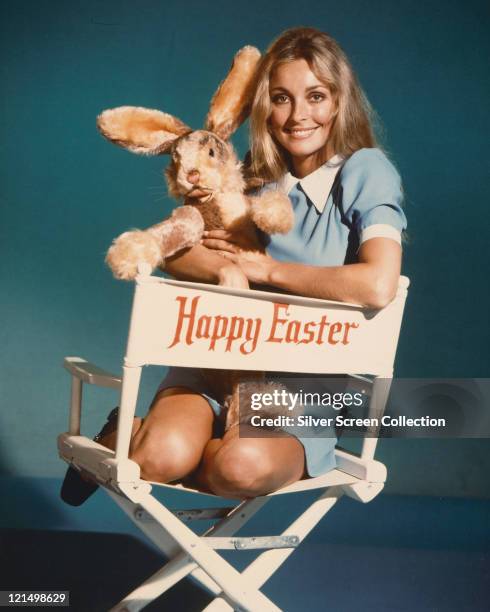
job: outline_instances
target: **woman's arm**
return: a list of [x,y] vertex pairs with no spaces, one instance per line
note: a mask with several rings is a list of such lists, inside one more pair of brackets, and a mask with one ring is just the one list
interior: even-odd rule
[[378,309],[384,307],[392,300],[396,293],[401,266],[401,247],[396,241],[386,238],[373,238],[363,243],[359,250],[357,263],[333,267],[312,266],[298,263],[282,263],[266,255],[242,253],[234,243],[232,233],[215,230],[202,242],[210,248],[220,250],[233,262],[240,266],[250,282],[268,285],[282,289],[288,292],[306,296],[355,303]]
[[165,263],[165,271],[180,280],[187,280],[197,282],[206,282],[236,288],[248,288],[249,284],[246,276],[239,266],[228,259],[225,258],[216,251],[211,250],[201,245],[197,245],[168,259]]
[[[266,283],[290,292],[312,297],[355,303],[378,309],[385,307],[396,295],[401,266],[401,246],[393,240],[385,238],[373,238],[363,243],[359,250],[357,263],[334,267],[311,266],[293,263],[283,263],[272,260],[266,267],[267,271]],[[256,282],[249,274],[247,267],[241,266],[249,281]]]

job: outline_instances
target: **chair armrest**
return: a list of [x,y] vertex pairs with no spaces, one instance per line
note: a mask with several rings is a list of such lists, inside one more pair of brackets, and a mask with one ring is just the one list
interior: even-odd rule
[[75,377],[87,384],[92,384],[103,387],[113,388],[120,390],[122,383],[122,378],[103,369],[79,357],[65,357],[63,367]]
[[336,448],[335,455],[338,469],[357,478],[371,482],[385,483],[387,476],[387,471],[386,466],[382,463],[373,459],[364,459],[341,448]]

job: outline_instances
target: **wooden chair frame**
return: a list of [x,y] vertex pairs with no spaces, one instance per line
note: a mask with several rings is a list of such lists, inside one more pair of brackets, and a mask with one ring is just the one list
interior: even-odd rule
[[[231,507],[170,510],[152,495],[153,486],[195,494],[200,492],[178,485],[162,485],[141,480],[139,466],[128,457],[132,422],[135,411],[142,367],[149,364],[343,374],[348,374],[365,386],[372,381],[369,415],[380,417],[383,413],[388,395],[409,280],[401,276],[397,297],[384,310],[372,311],[356,305],[256,291],[231,290],[197,283],[180,282],[153,276],[144,267],[137,276],[127,349],[122,377],[111,374],[79,357],[66,357],[63,365],[72,375],[71,403],[68,432],[58,435],[59,456],[76,468],[89,472],[131,519],[169,559],[166,565],[111,609],[118,612],[140,610],[186,576],[190,576],[215,597],[205,611],[232,610],[266,612],[280,609],[259,590],[343,495],[368,503],[383,489],[387,474],[386,466],[374,459],[377,440],[372,429],[367,431],[359,454],[336,448],[337,468],[324,475],[300,481],[268,495],[242,501]],[[80,434],[80,427],[83,383],[113,388],[121,392],[116,451],[112,451]],[[318,497],[282,534],[264,537],[239,537],[235,535],[271,498],[314,489],[319,491]],[[203,307],[203,312],[260,320],[265,335],[258,339],[253,359],[238,349],[236,333],[215,338],[213,350],[209,350],[210,337],[197,339],[189,333],[192,312],[197,316],[197,306]],[[324,345],[290,342],[291,346],[271,334],[267,336],[275,322],[278,337],[278,311],[282,320],[315,321],[322,313],[330,322],[331,342]],[[260,549],[264,551],[241,573],[217,553],[223,549],[243,550]],[[198,519],[216,520],[215,524],[202,535],[197,535],[185,523]],[[337,325],[348,320],[355,331],[348,342],[341,343]],[[211,495],[200,493],[205,504]]]

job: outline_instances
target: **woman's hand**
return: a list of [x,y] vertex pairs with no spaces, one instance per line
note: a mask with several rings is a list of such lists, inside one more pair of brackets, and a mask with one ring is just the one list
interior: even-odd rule
[[250,282],[258,284],[267,284],[269,279],[271,267],[275,261],[266,254],[263,247],[258,240],[255,230],[252,232],[220,230],[211,230],[203,233],[204,237],[201,242],[203,246],[218,252],[238,267]]
[[221,267],[218,272],[218,285],[226,287],[244,289],[248,289],[249,285],[247,277],[238,265],[230,262],[230,263]]
[[249,230],[229,231],[230,230],[219,229],[204,231],[201,244],[210,249],[237,254],[244,250],[247,251],[258,251],[263,252],[263,247],[260,243],[253,227]]
[[223,255],[239,267],[250,283],[259,284],[270,284],[271,271],[275,261],[271,257],[264,253],[252,253],[242,252],[244,253],[234,255],[226,252],[222,252]]
[[202,245],[198,244],[191,248],[177,254],[166,260],[165,265],[165,271],[180,280],[218,284],[224,286],[236,288],[248,288],[248,282],[246,277],[240,267],[221,255],[218,251],[206,248]]

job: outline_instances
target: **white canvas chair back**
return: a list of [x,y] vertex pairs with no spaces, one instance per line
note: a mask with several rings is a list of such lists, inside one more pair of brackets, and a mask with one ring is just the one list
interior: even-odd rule
[[389,306],[380,311],[371,311],[352,304],[250,290],[232,290],[218,286],[169,280],[151,276],[140,275],[137,280],[125,362],[126,366],[158,365],[248,370],[271,370],[288,372],[357,374],[361,373],[388,377],[392,374],[408,281],[405,277],[401,278],[397,296]]
[[[216,597],[206,610],[279,610],[276,606],[258,590],[339,498],[344,494],[364,502],[369,501],[382,490],[386,477],[386,466],[373,459],[377,440],[368,430],[360,453],[354,454],[340,449],[336,451],[337,469],[320,477],[300,481],[268,496],[246,501],[220,512],[210,509],[172,512],[151,496],[151,484],[140,479],[139,466],[128,458],[131,429],[136,405],[142,366],[153,365],[334,374],[368,375],[374,378],[369,414],[380,416],[386,405],[409,280],[401,276],[396,297],[385,309],[374,311],[350,304],[257,291],[232,290],[214,286],[158,278],[143,270],[137,277],[122,379],[106,372],[80,358],[66,358],[65,366],[73,376],[69,431],[59,436],[58,445],[61,457],[76,467],[89,471],[138,525],[171,559],[163,569],[126,597],[113,610],[139,610],[180,579],[190,574]],[[121,389],[116,453],[80,435],[81,388],[83,382]],[[315,488],[323,490],[320,496],[282,535],[265,538],[230,538],[270,497]],[[248,549],[267,548],[241,575],[215,552],[222,548]],[[214,518],[222,520],[200,537],[183,525],[181,518]]]

